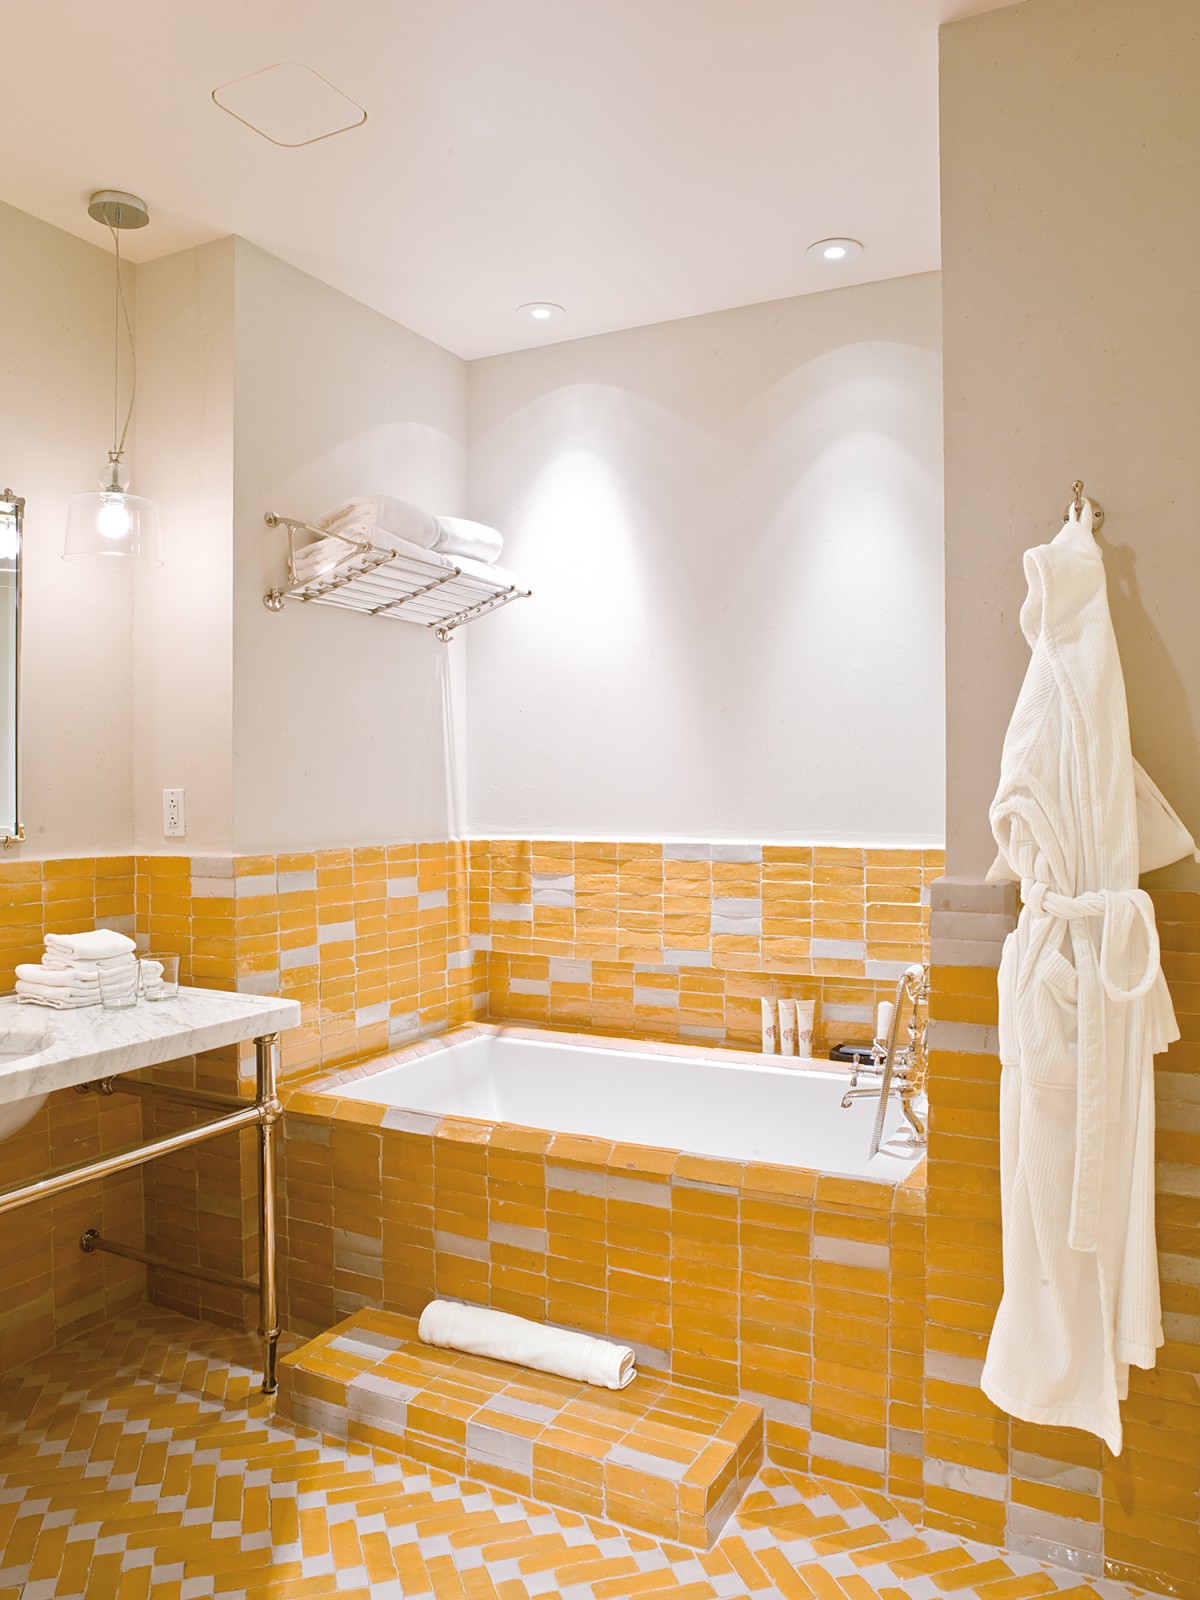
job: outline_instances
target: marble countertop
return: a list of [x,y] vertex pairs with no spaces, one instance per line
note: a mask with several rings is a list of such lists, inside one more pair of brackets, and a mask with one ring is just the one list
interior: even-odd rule
[[[198,1052],[242,1042],[298,1025],[302,1016],[298,1002],[271,997],[194,988],[181,988],[176,999],[154,1002],[141,1000],[135,1007],[112,1011],[98,1006],[65,1011],[17,1002],[15,995],[0,996],[0,1105],[83,1083],[181,1059]],[[43,1035],[40,1049],[24,1055],[4,1054],[3,1034],[9,1030],[18,1035]]]

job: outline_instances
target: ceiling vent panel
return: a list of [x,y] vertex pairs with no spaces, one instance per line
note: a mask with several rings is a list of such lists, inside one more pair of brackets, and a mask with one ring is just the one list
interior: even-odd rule
[[211,97],[216,105],[274,145],[291,148],[308,145],[362,125],[368,118],[365,110],[317,73],[302,64],[284,62],[263,69],[214,89]]

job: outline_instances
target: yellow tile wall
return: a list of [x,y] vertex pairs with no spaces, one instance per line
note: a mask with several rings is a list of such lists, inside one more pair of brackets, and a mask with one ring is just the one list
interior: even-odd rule
[[[149,947],[180,953],[183,982],[289,996],[301,1002],[304,1022],[283,1041],[283,1076],[288,1082],[484,1015],[654,1038],[753,1044],[759,1039],[759,997],[817,997],[819,1048],[839,1039],[866,1039],[874,1002],[891,991],[896,966],[921,954],[927,934],[926,887],[941,870],[940,853],[746,845],[504,841],[436,842],[257,856],[142,856],[0,863],[0,983],[8,987],[16,961],[39,959],[43,933],[103,924],[138,933]],[[144,1210],[123,1217],[122,1235],[173,1260],[251,1275],[254,1267],[254,1139],[245,1135],[211,1143],[143,1168]],[[151,1297],[186,1312],[241,1324],[252,1309],[239,1294],[154,1273]],[[248,1093],[253,1062],[249,1047],[206,1055],[171,1072],[205,1087]],[[122,1143],[184,1124],[185,1112],[127,1106],[107,1112],[103,1124]],[[49,1165],[59,1163],[58,1142],[74,1140],[54,1101],[48,1112]]]
[[[145,1273],[135,1264],[107,1256],[85,1255],[77,1249],[80,1234],[89,1227],[137,1239],[143,1223],[142,1179],[133,1171],[9,1215],[0,1229],[0,1368],[22,1362],[142,1299]],[[0,860],[0,993],[11,990],[17,963],[40,960],[44,933],[73,931],[102,924],[133,933],[134,863],[129,856],[45,861]],[[52,1095],[30,1124],[0,1145],[0,1181],[6,1186],[38,1178],[56,1167],[99,1157],[138,1139],[140,1123],[136,1104],[66,1091]]]
[[470,844],[470,933],[487,969],[488,1015],[625,1035],[756,1047],[761,1035],[760,998],[810,998],[818,1000],[817,1047],[870,1037],[874,1005],[892,994],[899,969],[928,953],[928,887],[945,870],[942,851],[724,844],[570,841],[476,840]]
[[[997,934],[972,935],[972,917],[1011,918],[1016,907],[990,903],[983,886],[951,881],[935,888],[934,951],[930,1092],[933,1109],[928,1160],[925,1373],[925,1515],[929,1525],[1069,1562],[1086,1574],[1115,1577],[1194,1600],[1200,1593],[1200,1067],[1200,894],[1155,893],[1165,970],[1184,1037],[1156,1061],[1158,1186],[1157,1219],[1166,1342],[1153,1372],[1131,1371],[1123,1456],[1117,1460],[1093,1437],[1075,1430],[1041,1428],[1006,1417],[979,1391],[979,1374],[1001,1288],[998,1103],[1000,1070],[995,1048]],[[942,950],[950,950],[954,964],[938,962]]]

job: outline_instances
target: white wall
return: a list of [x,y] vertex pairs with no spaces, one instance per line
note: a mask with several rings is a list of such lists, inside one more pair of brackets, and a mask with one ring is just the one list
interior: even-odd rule
[[[68,498],[95,489],[111,444],[113,281],[112,254],[5,205],[0,205],[0,300],[4,328],[0,342],[0,479],[26,498],[22,651],[23,809],[29,843],[11,853],[32,856],[128,851],[131,808],[131,576],[61,561]],[[132,311],[135,298],[132,270],[126,281]]]
[[[133,727],[134,839],[139,850],[188,853],[230,851],[233,843],[233,645],[232,641],[233,503],[234,240],[227,238],[142,265],[138,270],[139,395],[136,426],[138,490],[160,504],[165,565],[136,575],[134,618]],[[165,840],[162,831],[162,788],[186,788],[186,837]]]
[[[92,485],[104,458],[110,409],[111,263],[105,252],[6,208],[0,287],[9,338],[0,346],[0,416],[14,487],[29,497],[25,670],[27,854],[147,849],[271,851],[473,833],[929,842],[942,838],[939,283],[932,275],[822,294],[466,364],[243,241],[224,240],[141,268],[137,310],[142,384],[135,427],[134,485],[161,503],[168,567],[135,579],[60,562],[66,496]],[[469,388],[473,513],[506,528],[509,561],[536,596],[476,625],[448,648],[413,626],[295,604],[272,616],[261,595],[283,577],[283,536],[262,523],[267,508],[314,516],[349,494],[386,490],[446,511],[466,510]],[[188,837],[161,838],[161,788],[188,789]]]
[[262,521],[267,510],[313,518],[350,496],[386,491],[448,513],[462,512],[465,498],[466,366],[459,358],[239,239],[236,244],[234,691],[235,840],[238,851],[303,850],[336,845],[440,837],[465,831],[456,725],[461,713],[462,651],[409,624],[294,603],[275,616],[263,608],[262,595],[284,578],[285,535]]
[[470,513],[506,530],[506,560],[535,594],[469,629],[470,695],[467,730],[471,831],[478,834],[658,837],[941,843],[944,826],[940,285],[931,274],[756,306],[478,361],[470,366]]
[[[997,778],[1002,739],[1029,657],[1017,619],[1025,591],[1021,552],[1057,532],[1072,480],[1080,476],[1107,511],[1102,537],[1114,623],[1126,678],[1134,751],[1192,829],[1200,834],[1200,633],[1196,626],[1197,510],[1200,498],[1200,31],[1195,0],[1037,0],[942,29],[942,194],[945,321],[949,807],[949,868],[958,874],[982,874],[994,853],[986,816]],[[1197,867],[1171,868],[1171,880],[1195,886]]]

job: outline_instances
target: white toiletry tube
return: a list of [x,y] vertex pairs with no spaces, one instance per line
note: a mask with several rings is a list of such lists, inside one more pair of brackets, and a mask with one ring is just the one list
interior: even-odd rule
[[893,1002],[885,1000],[878,1003],[875,1030],[875,1040],[886,1047],[895,1007]]
[[761,1002],[762,1054],[775,1054],[778,1050],[777,1015],[774,1003],[764,997]]
[[781,999],[777,1002],[779,1047],[781,1055],[790,1057],[796,1055],[797,1029],[796,1003],[792,1000]]
[[812,1000],[799,1000],[795,1001],[797,1055],[802,1058],[811,1058],[813,1053],[813,1044],[816,1002]]

